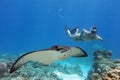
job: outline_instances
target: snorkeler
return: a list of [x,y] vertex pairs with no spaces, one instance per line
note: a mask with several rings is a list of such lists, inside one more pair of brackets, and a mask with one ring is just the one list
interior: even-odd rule
[[104,39],[98,35],[97,34],[97,28],[95,26],[91,27],[90,31],[89,31],[85,29],[84,28],[80,34],[79,29],[78,27],[71,30],[68,28],[69,27],[65,25],[65,28],[70,39],[74,40],[75,41],[87,41],[96,40],[94,39],[102,41]]

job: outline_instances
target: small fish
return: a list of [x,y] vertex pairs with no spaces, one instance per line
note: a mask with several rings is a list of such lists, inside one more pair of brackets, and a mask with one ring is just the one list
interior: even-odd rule
[[41,63],[41,64],[46,65],[52,64],[54,62],[59,60],[63,60],[69,57],[87,57],[88,56],[86,52],[81,48],[77,47],[62,46],[52,46],[52,47],[48,49],[40,50],[29,52],[25,54],[18,58],[12,66],[10,70],[10,73],[12,73],[21,67],[21,66],[30,61]]

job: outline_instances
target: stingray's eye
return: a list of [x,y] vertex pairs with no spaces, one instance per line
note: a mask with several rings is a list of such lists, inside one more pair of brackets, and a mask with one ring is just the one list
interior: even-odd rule
[[57,50],[58,46],[53,46],[52,45],[51,50]]
[[56,49],[59,47],[57,46],[52,46]]
[[58,47],[56,49],[57,51],[64,50],[64,48]]

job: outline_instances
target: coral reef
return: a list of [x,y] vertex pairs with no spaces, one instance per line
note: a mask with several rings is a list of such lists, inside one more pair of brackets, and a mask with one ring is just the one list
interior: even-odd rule
[[[96,50],[93,54],[94,58],[93,59],[93,63],[92,68],[91,67],[91,66],[86,64],[86,61],[82,60],[84,61],[79,60],[83,63],[78,64],[70,65],[72,64],[67,63],[59,62],[54,63],[48,66],[44,66],[40,64],[36,63],[30,62],[24,65],[18,70],[15,72],[11,74],[9,74],[9,70],[11,66],[15,60],[15,57],[10,56],[6,55],[2,56],[0,54],[0,80],[120,80],[120,59],[111,60],[112,52],[108,50]],[[87,73],[89,69],[86,68],[90,67],[92,69],[90,70],[86,79],[86,76],[85,76]],[[84,63],[84,65],[82,65],[80,64]],[[80,61],[76,62],[78,63]],[[73,62],[75,62],[74,60]],[[85,71],[86,69],[87,71]],[[86,72],[86,74],[84,73]],[[91,61],[92,63],[92,60]]]
[[29,63],[23,66],[22,67],[22,68],[17,71],[13,74],[10,76],[13,78],[18,77],[18,75],[22,77],[27,78],[29,80],[62,80],[60,76],[59,78],[57,74],[60,73],[69,74],[67,75],[72,74],[76,74],[80,76],[83,76],[83,74],[79,65],[72,65],[74,66],[70,65],[72,66],[62,65],[59,63],[55,63],[49,66],[45,66],[43,67],[42,65],[35,63]]
[[119,63],[120,65],[120,60],[116,59],[118,60],[113,60],[111,59],[112,53],[111,51],[107,50],[96,50],[93,55],[94,55],[94,60],[93,67],[89,73],[87,79],[85,80],[120,80],[120,66]]
[[105,74],[100,75],[102,76],[102,80],[120,80],[120,66],[118,67],[115,68],[115,69],[108,71],[106,77]]

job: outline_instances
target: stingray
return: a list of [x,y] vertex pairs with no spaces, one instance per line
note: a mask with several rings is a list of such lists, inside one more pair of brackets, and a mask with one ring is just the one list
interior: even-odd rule
[[55,62],[56,61],[63,60],[69,57],[86,57],[88,56],[86,52],[81,48],[77,47],[62,46],[52,46],[52,47],[48,49],[40,50],[29,52],[19,57],[13,64],[10,70],[10,73],[12,73],[16,71],[18,69],[23,65],[30,61],[36,62],[40,63],[44,65],[49,65]]

